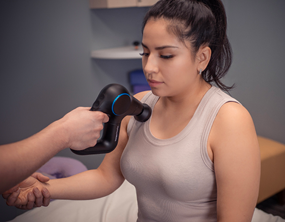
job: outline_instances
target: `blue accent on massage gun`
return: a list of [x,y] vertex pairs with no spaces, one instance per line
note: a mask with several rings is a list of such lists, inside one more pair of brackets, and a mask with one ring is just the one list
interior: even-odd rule
[[113,102],[112,107],[112,111],[114,115],[118,116],[120,114],[116,114],[114,110],[114,106],[119,98],[124,95],[126,95],[130,97],[131,96],[127,93],[123,93],[117,96],[117,97]]
[[141,103],[141,102],[132,96],[130,94],[126,88],[118,84],[109,84],[102,89],[97,98],[91,107],[91,111],[100,111],[105,113],[109,116],[109,120],[104,126],[101,138],[97,142],[97,143],[94,147],[90,147],[84,150],[79,151],[70,149],[76,154],[81,155],[108,153],[114,150],[117,145],[120,129],[121,122],[124,117],[128,115],[132,115],[137,121],[142,122],[147,121],[150,117],[152,112],[150,107],[146,104]]

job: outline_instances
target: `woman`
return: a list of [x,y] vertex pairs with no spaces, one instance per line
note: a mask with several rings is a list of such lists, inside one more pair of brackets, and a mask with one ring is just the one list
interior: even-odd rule
[[[147,14],[144,19],[142,44],[143,48],[142,63],[145,76],[151,88],[151,92],[143,92],[136,95],[137,98],[151,106],[153,111],[151,118],[145,123],[135,122],[133,118],[127,117],[122,121],[119,143],[114,151],[106,155],[99,168],[82,173],[69,178],[53,180],[46,184],[42,184],[34,178],[30,178],[21,185],[22,190],[14,205],[31,208],[34,204],[40,206],[42,199],[40,191],[45,187],[49,190],[52,199],[90,199],[97,198],[110,194],[120,186],[125,178],[136,187],[139,208],[138,221],[180,221],[219,221],[244,222],[251,221],[258,194],[260,167],[259,150],[255,128],[249,113],[241,104],[222,91],[231,89],[220,81],[230,67],[231,59],[231,52],[226,33],[226,18],[224,8],[220,0],[203,1],[185,0],[160,0]],[[35,186],[35,198],[31,192]],[[214,82],[218,87],[210,85]]]

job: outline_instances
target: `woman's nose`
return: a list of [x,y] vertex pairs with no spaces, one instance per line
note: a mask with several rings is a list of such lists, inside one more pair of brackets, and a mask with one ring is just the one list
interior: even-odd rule
[[158,71],[158,64],[155,58],[150,54],[147,58],[146,57],[144,62],[143,66],[144,64],[144,69],[145,73],[151,74],[153,73],[157,73]]

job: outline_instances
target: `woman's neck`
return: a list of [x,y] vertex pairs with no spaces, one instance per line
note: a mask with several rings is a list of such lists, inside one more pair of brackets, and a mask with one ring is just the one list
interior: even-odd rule
[[200,80],[199,83],[192,86],[188,88],[184,91],[177,95],[168,97],[161,97],[159,102],[161,107],[162,108],[166,110],[172,110],[183,109],[188,108],[186,109],[192,108],[196,109],[198,106],[203,97],[206,93],[211,87],[211,85],[203,80]]

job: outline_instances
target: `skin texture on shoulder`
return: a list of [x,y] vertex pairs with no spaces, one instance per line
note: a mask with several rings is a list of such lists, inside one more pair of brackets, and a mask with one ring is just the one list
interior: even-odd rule
[[140,92],[134,95],[134,97],[140,101],[148,92],[151,92],[149,91],[142,91],[144,92]]
[[240,104],[234,102],[230,102],[223,105],[218,113],[210,132],[208,143],[208,151],[210,159],[212,159],[214,166],[218,191],[217,207],[218,221],[237,221],[250,222],[251,220],[258,196],[258,191],[260,176],[260,153],[255,128],[251,117],[247,110]]

